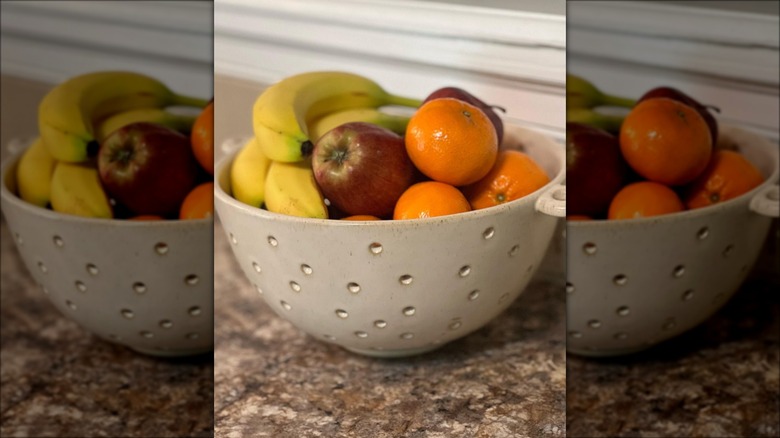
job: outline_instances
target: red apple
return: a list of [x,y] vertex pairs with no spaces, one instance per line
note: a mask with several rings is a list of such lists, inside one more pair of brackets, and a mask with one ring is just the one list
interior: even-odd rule
[[614,195],[626,184],[629,173],[629,168],[622,156],[617,137],[603,130],[589,126],[575,123],[567,123],[566,154],[567,171],[566,175],[567,195],[567,215],[584,215],[592,217],[601,217],[605,214]]
[[103,185],[108,194],[126,207],[135,215],[147,215],[170,216],[177,214],[181,203],[195,184],[198,173],[198,165],[193,155],[189,139],[177,131],[156,124],[140,122],[124,126],[110,134],[102,143],[98,155],[98,170]]
[[334,206],[348,215],[371,215],[379,217],[386,217],[392,214],[396,202],[403,192],[414,182],[415,168],[407,154],[403,137],[385,128],[365,122],[351,122],[336,127],[319,138],[314,147],[312,155],[312,165],[314,176],[324,195]]
[[424,101],[424,103],[434,99],[449,97],[464,101],[482,110],[489,118],[495,127],[499,146],[503,138],[503,123],[501,119],[494,109],[498,107],[489,105],[465,90],[455,87],[445,87],[437,90],[430,94]]

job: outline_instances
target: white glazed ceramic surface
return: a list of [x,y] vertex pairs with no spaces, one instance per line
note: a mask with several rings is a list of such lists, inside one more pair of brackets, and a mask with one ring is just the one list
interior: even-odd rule
[[232,156],[228,156],[217,167],[216,209],[237,261],[258,293],[276,313],[319,340],[333,343],[359,353],[374,356],[406,356],[427,351],[477,330],[507,308],[521,293],[538,268],[552,237],[558,218],[541,212],[564,214],[565,201],[553,199],[566,197],[562,184],[565,171],[563,146],[537,133],[509,126],[505,145],[512,147],[521,144],[554,179],[546,187],[526,197],[497,207],[456,215],[419,220],[364,222],[306,219],[276,214],[240,203],[230,196],[228,172]]
[[619,355],[638,351],[685,332],[708,318],[728,300],[747,276],[757,258],[771,224],[771,216],[777,216],[778,146],[754,134],[736,128],[722,127],[721,136],[724,142],[733,142],[748,159],[759,167],[766,179],[763,185],[742,196],[718,205],[671,215],[624,221],[576,221],[568,223],[567,303],[568,351],[582,355],[597,356]]
[[213,350],[213,222],[209,220],[169,221],[137,221],[93,219],[61,214],[26,203],[14,194],[15,167],[19,157],[19,152],[3,165],[1,195],[3,213],[22,259],[30,273],[54,305],[66,316],[101,338],[124,345],[143,353],[161,356],[176,356],[203,353]]

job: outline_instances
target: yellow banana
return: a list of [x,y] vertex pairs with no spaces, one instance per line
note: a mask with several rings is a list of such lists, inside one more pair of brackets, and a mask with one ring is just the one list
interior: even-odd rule
[[255,134],[266,156],[276,161],[291,162],[301,161],[311,153],[313,145],[308,132],[306,121],[316,119],[328,113],[353,108],[372,107],[376,108],[387,105],[397,105],[417,107],[422,103],[418,100],[394,95],[387,92],[374,81],[359,75],[343,72],[324,71],[304,73],[288,77],[267,88],[256,100],[253,107],[253,126]]
[[255,138],[250,138],[234,158],[230,170],[230,178],[232,193],[233,197],[239,201],[251,206],[260,208],[263,204],[265,199],[265,182],[268,171],[272,161],[266,157]]
[[197,116],[191,115],[174,114],[161,108],[140,108],[118,113],[110,116],[97,123],[95,131],[95,138],[98,142],[102,142],[107,136],[116,130],[126,125],[138,122],[147,122],[165,126],[180,132],[185,133],[190,132],[192,126]]
[[55,167],[51,182],[51,205],[54,210],[63,213],[87,217],[102,218],[112,218],[113,214],[108,198],[102,187],[97,169],[91,165],[62,162],[58,162]]
[[592,108],[600,106],[613,106],[631,108],[637,101],[619,96],[611,95],[604,93],[593,84],[582,77],[571,74],[567,74],[566,91],[566,103],[567,109],[578,108]]
[[20,159],[16,171],[16,175],[17,187],[20,197],[25,201],[41,207],[46,207],[50,201],[52,174],[57,161],[51,156],[40,138],[38,138],[32,144],[23,154]]
[[265,205],[268,210],[277,213],[302,217],[328,219],[328,211],[322,194],[314,178],[310,160],[305,160],[297,163],[272,162],[268,170],[265,183]]
[[94,122],[116,113],[138,108],[161,107],[180,105],[204,107],[207,103],[205,100],[179,95],[171,91],[166,85],[151,77],[131,72],[97,72],[74,77],[54,87],[42,100],[38,109],[38,119],[40,135],[52,156],[60,161],[73,162],[82,162],[96,154],[98,146],[94,130]]
[[327,114],[312,121],[307,124],[310,137],[314,143],[324,134],[332,129],[345,123],[354,122],[368,122],[388,129],[402,136],[404,135],[410,118],[409,116],[389,114],[381,111],[375,108],[354,108]]
[[570,108],[566,110],[567,118],[567,123],[578,123],[602,129],[612,133],[618,133],[625,117],[618,115],[603,114],[587,108]]

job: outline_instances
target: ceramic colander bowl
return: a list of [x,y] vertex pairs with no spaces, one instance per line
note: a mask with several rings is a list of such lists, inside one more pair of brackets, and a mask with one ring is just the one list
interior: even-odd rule
[[135,221],[94,219],[62,214],[26,203],[14,193],[15,170],[20,154],[16,154],[2,165],[2,186],[0,190],[2,210],[20,255],[31,275],[54,305],[66,316],[101,338],[124,345],[143,353],[161,356],[176,356],[203,353],[213,350],[213,222],[209,220],[169,221]]
[[761,170],[766,179],[762,185],[738,198],[710,207],[669,215],[634,220],[612,221],[569,221],[567,233],[568,253],[567,276],[567,349],[573,353],[592,356],[620,355],[639,351],[691,329],[715,313],[739,287],[755,263],[771,224],[771,217],[778,217],[778,146],[754,134],[733,127],[722,127],[722,142],[736,144],[744,155]]
[[547,171],[552,180],[547,186],[524,198],[492,208],[455,215],[420,220],[364,222],[308,219],[281,215],[245,205],[231,197],[228,174],[232,156],[222,160],[217,169],[216,209],[237,261],[257,292],[276,313],[315,338],[336,344],[358,353],[374,356],[407,356],[430,350],[478,329],[507,308],[523,290],[539,266],[550,242],[559,216],[565,215],[564,147],[543,135],[509,126],[505,146],[521,145]]

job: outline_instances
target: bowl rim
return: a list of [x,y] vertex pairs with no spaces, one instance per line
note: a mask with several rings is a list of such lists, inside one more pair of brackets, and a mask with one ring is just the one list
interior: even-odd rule
[[613,229],[618,227],[627,228],[638,226],[644,226],[650,223],[668,223],[695,219],[716,214],[722,211],[734,208],[739,204],[744,203],[771,185],[776,185],[780,179],[780,165],[777,160],[780,153],[777,145],[772,143],[766,138],[755,132],[734,125],[724,125],[723,128],[748,135],[757,141],[746,146],[739,146],[764,150],[775,159],[772,162],[773,168],[771,174],[765,177],[763,182],[746,193],[726,201],[695,209],[662,215],[628,219],[614,220],[605,219],[573,220],[567,220],[567,227],[580,228],[606,228]]
[[[220,181],[223,172],[227,172],[229,166],[240,150],[240,147],[224,155],[215,166],[215,206],[219,202],[250,215],[264,219],[304,224],[325,226],[344,227],[366,226],[373,227],[417,227],[435,223],[448,223],[472,220],[477,220],[486,216],[502,214],[528,204],[534,204],[539,197],[548,191],[555,190],[564,183],[566,170],[565,159],[565,145],[557,142],[548,135],[531,129],[515,126],[515,129],[524,130],[544,137],[549,145],[544,146],[552,151],[550,155],[554,156],[559,167],[557,174],[553,176],[547,184],[533,192],[518,199],[498,205],[471,211],[449,215],[410,220],[373,220],[349,221],[329,218],[325,219],[299,217],[277,213],[242,203],[224,190]],[[536,214],[547,215],[535,209]],[[563,220],[565,218],[554,218]]]
[[0,169],[0,199],[17,209],[21,209],[26,213],[42,217],[51,220],[84,224],[89,225],[112,226],[134,228],[158,228],[173,227],[200,228],[207,225],[212,226],[214,217],[201,219],[171,219],[151,221],[137,221],[113,218],[92,218],[62,213],[26,202],[8,188],[6,179],[18,163],[24,153],[30,145],[27,146],[4,159]]

